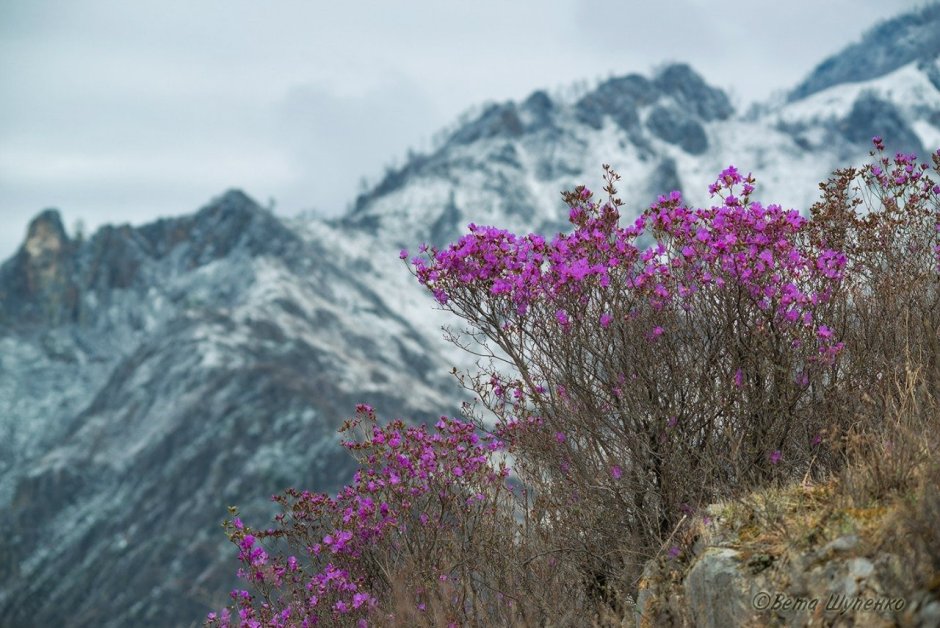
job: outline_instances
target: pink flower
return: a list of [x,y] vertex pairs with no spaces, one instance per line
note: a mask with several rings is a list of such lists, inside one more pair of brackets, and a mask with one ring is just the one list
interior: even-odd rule
[[743,376],[743,372],[741,368],[738,368],[735,373],[734,380],[735,386],[739,388],[743,387],[744,380]]
[[769,457],[771,464],[775,465],[779,463],[782,457],[782,454],[780,450],[776,450],[771,453]]
[[603,328],[607,328],[613,320],[613,316],[606,312],[601,314],[599,322]]
[[566,441],[566,437],[564,433],[560,432],[555,433],[555,438],[558,443],[563,443]]
[[613,479],[618,480],[622,477],[622,468],[617,465],[613,465],[610,469],[610,473]]

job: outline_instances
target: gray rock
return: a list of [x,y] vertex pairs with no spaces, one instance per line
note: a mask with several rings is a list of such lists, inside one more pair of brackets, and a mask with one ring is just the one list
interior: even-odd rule
[[741,625],[742,618],[751,615],[749,592],[750,588],[741,571],[741,556],[734,550],[722,548],[710,548],[700,556],[686,577],[684,587],[690,616],[695,619],[695,625],[705,628],[723,628],[728,626]]
[[647,100],[655,98],[657,93],[648,80],[636,74],[624,77],[611,79],[601,84],[593,91],[582,97],[575,105],[576,116],[579,121],[595,129],[601,129],[605,117],[609,117],[623,130],[632,131],[637,129],[639,125],[638,107]]
[[734,113],[734,108],[727,96],[722,90],[708,85],[701,76],[696,73],[688,64],[672,64],[660,71],[654,79],[653,84],[664,93],[673,97],[682,109],[691,113],[705,121],[726,120]]
[[889,154],[899,151],[924,155],[924,149],[917,134],[910,127],[896,106],[869,92],[864,92],[857,98],[849,114],[838,125],[839,132],[849,141],[868,148],[874,135],[884,137]]
[[848,563],[850,575],[858,580],[862,580],[871,576],[874,571],[874,566],[871,561],[865,558],[853,558]]
[[653,175],[647,185],[647,196],[650,202],[655,201],[660,196],[668,194],[673,191],[677,191],[682,192],[682,185],[675,160],[667,157],[662,160],[654,171]]
[[940,601],[934,601],[925,605],[918,614],[919,625],[925,628],[930,627],[940,626]]
[[848,535],[846,536],[842,536],[826,544],[823,548],[820,554],[827,556],[832,553],[839,552],[846,552],[855,548],[859,542],[859,537],[856,535]]
[[709,147],[708,139],[704,129],[697,120],[681,109],[674,107],[657,107],[650,114],[646,122],[647,127],[653,134],[667,142],[677,145],[690,154],[699,155],[707,151]]

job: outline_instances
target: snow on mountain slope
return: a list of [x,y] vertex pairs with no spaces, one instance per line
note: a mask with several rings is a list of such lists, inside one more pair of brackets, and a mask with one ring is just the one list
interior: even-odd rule
[[710,205],[707,188],[719,171],[731,163],[758,178],[758,198],[806,211],[817,198],[818,184],[836,168],[866,160],[872,135],[883,135],[890,149],[924,152],[924,147],[940,147],[940,85],[937,59],[920,58],[862,82],[828,85],[801,99],[761,107],[749,114],[735,114],[725,94],[707,84],[686,65],[670,65],[651,78],[633,75],[611,79],[574,102],[558,102],[539,91],[521,103],[491,104],[474,120],[454,132],[434,153],[415,157],[390,174],[371,191],[359,197],[351,214],[335,222],[308,227],[328,237],[354,243],[346,252],[391,290],[383,292],[391,309],[406,307],[410,318],[428,322],[422,327],[436,331],[447,318],[421,312],[427,301],[408,295],[422,290],[392,263],[401,247],[413,252],[421,241],[440,246],[459,238],[469,223],[493,225],[515,231],[551,234],[568,227],[560,192],[580,184],[599,189],[602,163],[610,163],[622,177],[619,188],[629,218],[639,213],[660,194],[680,189],[689,203]]
[[807,78],[791,91],[788,99],[795,102],[815,93],[837,85],[868,81],[890,73],[912,62],[933,62],[940,56],[940,4],[930,3],[921,8],[898,16],[875,26],[866,33],[861,40],[820,63]]
[[269,495],[293,484],[330,489],[350,478],[353,460],[338,446],[335,430],[359,401],[371,403],[384,413],[427,421],[455,407],[457,396],[446,374],[446,366],[404,318],[386,308],[374,292],[352,273],[334,263],[330,252],[300,237],[239,192],[230,192],[194,215],[138,227],[105,228],[86,243],[69,241],[54,211],[38,216],[20,253],[0,268],[0,434],[0,520],[6,532],[0,540],[0,612],[4,625],[186,625],[223,600],[234,583],[230,550],[218,527],[230,504],[241,504],[260,523],[270,518]]

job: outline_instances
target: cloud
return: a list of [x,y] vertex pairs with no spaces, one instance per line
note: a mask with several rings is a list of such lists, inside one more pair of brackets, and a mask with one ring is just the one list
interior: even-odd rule
[[610,75],[644,71],[667,60],[688,61],[709,81],[749,99],[766,97],[768,90],[791,87],[826,55],[851,42],[876,21],[921,4],[918,0],[844,0],[749,4],[719,0],[651,3],[574,0],[446,2],[427,0],[399,3],[376,0],[340,3],[280,0],[275,4],[246,0],[135,0],[45,0],[41,2],[0,2],[0,257],[5,259],[24,235],[28,219],[45,206],[60,206],[68,223],[80,216],[91,230],[104,221],[139,222],[193,210],[228,187],[239,186],[263,202],[273,196],[284,213],[312,207],[333,215],[355,197],[360,177],[379,178],[385,165],[403,157],[409,146],[418,148],[465,109],[486,101],[524,98],[532,91]]
[[335,215],[344,210],[361,178],[366,175],[374,180],[381,174],[383,166],[404,155],[405,147],[419,148],[422,138],[426,141],[443,120],[421,87],[405,77],[392,77],[382,85],[370,87],[359,93],[340,93],[336,88],[322,83],[308,84],[291,89],[276,107],[277,143],[285,147],[297,174],[293,183],[284,193],[289,205],[311,204],[326,214]]

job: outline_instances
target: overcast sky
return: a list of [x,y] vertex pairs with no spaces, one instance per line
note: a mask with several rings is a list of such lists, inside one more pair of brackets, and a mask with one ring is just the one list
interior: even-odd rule
[[81,218],[89,231],[105,222],[143,223],[157,217],[191,212],[229,187],[240,187],[264,204],[275,198],[276,211],[289,216],[305,208],[336,216],[354,198],[361,179],[377,180],[386,165],[403,158],[408,148],[427,149],[436,131],[481,102],[523,98],[532,91],[633,72],[644,73],[666,61],[688,61],[711,83],[726,89],[739,106],[793,86],[822,59],[854,41],[875,22],[924,4],[921,0],[806,0],[734,2],[723,0],[677,0],[662,2],[579,0],[372,1],[254,0],[0,0],[0,260],[7,258],[21,242],[29,219],[45,207],[59,207],[69,230]]

